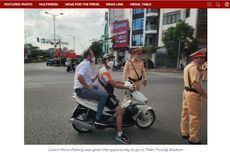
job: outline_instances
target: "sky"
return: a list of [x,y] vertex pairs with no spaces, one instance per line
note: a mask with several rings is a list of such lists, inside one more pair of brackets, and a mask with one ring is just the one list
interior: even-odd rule
[[[24,35],[25,43],[31,43],[35,46],[41,47],[39,48],[44,49],[52,48],[53,46],[49,44],[42,44],[37,42],[37,36],[41,39],[43,38],[52,40],[54,37],[54,26],[53,17],[51,14],[58,14],[63,13],[63,15],[57,15],[55,23],[56,25],[56,39],[61,39],[61,41],[69,43],[69,45],[65,46],[69,49],[74,49],[74,41],[73,36],[76,36],[75,43],[76,53],[81,54],[83,50],[90,46],[90,40],[95,39],[99,39],[103,33],[104,26],[105,22],[104,17],[107,9],[25,9],[24,14]],[[50,13],[50,14],[45,14],[46,11]]]

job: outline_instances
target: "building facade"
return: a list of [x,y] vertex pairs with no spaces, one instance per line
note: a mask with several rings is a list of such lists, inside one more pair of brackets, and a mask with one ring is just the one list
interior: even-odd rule
[[[198,48],[207,47],[207,9],[180,9],[182,8],[174,9],[150,9],[137,8],[133,9],[109,9],[109,17],[108,21],[109,25],[109,37],[113,37],[114,33],[112,33],[114,25],[117,22],[128,21],[128,32],[129,42],[127,46],[120,46],[114,47],[114,54],[117,60],[125,60],[130,58],[129,50],[133,48],[142,47],[158,47],[156,53],[153,53],[151,59],[153,63],[160,67],[165,66],[175,67],[178,64],[173,61],[166,61],[166,48],[165,48],[162,40],[164,35],[168,28],[176,26],[177,21],[183,20],[195,29],[194,36],[198,41],[200,47]],[[181,61],[185,66],[186,63],[186,58],[182,58]],[[146,59],[145,55],[143,55],[142,59]],[[170,65],[167,65],[166,62],[170,63]],[[110,45],[111,48],[111,42]]]
[[120,21],[128,20],[129,27],[128,31],[129,35],[128,34],[129,40],[129,45],[126,47],[115,47],[114,50],[114,54],[116,59],[121,60],[126,60],[130,58],[129,50],[133,48],[141,47],[146,46],[150,47],[154,46],[158,46],[159,22],[159,17],[160,9],[148,9],[139,8],[135,9],[109,9],[109,21],[110,33],[110,37],[114,36],[111,32],[113,28],[112,27],[114,26],[112,26],[115,22]]
[[[145,47],[156,47],[158,46],[159,28],[160,13],[160,9],[143,9],[140,8],[136,9],[132,9],[132,25],[130,35],[130,48]],[[152,64],[151,69],[154,63],[153,61],[155,60],[155,56],[150,56],[146,54],[142,54],[142,58],[148,60],[149,62],[149,59],[151,63],[147,64],[148,65]]]
[[126,61],[126,60],[129,56],[128,52],[129,48],[129,38],[131,19],[130,21],[131,15],[131,9],[109,9],[109,37],[114,39],[115,42],[116,40],[117,45],[111,46],[114,44],[110,43],[110,48],[113,48],[113,52],[116,61],[122,62]]
[[130,35],[130,48],[133,48],[145,46],[158,46],[158,39],[159,21],[159,13],[160,13],[159,9],[143,9],[139,8],[137,9],[132,9],[132,16],[131,21],[132,19],[132,25]]

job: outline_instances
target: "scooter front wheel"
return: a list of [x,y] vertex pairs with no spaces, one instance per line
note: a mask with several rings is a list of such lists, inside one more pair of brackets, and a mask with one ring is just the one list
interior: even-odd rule
[[144,129],[149,127],[154,123],[155,119],[155,114],[153,110],[148,110],[144,113],[142,112],[137,116],[136,123],[136,124],[139,128]]

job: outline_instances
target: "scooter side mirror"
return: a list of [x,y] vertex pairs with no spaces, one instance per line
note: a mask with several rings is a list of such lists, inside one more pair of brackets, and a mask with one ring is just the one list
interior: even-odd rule
[[129,92],[132,92],[136,90],[136,86],[135,85],[132,81],[129,80],[124,82],[124,86],[131,88],[133,89]]

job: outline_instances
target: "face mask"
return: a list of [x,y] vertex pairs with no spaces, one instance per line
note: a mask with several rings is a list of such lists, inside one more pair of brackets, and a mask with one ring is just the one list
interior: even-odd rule
[[109,68],[110,67],[112,70],[114,63],[113,61],[109,61],[107,64]]

